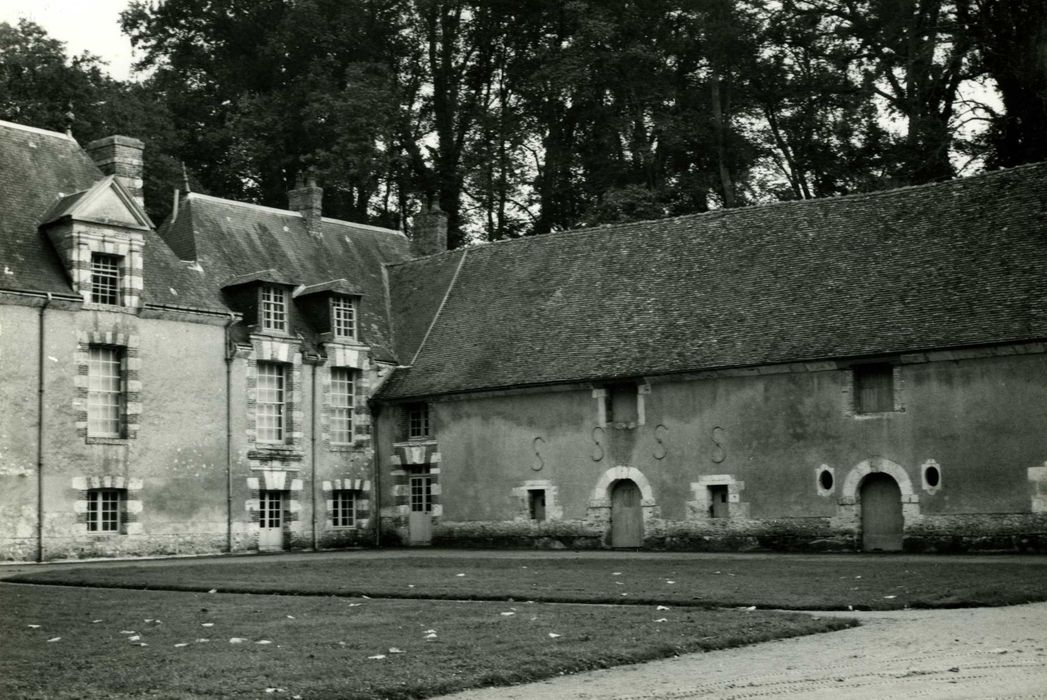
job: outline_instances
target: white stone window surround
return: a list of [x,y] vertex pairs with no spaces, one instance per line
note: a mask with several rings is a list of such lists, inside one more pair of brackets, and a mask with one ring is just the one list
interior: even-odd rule
[[597,426],[601,428],[632,429],[644,426],[646,422],[646,402],[651,393],[651,385],[645,378],[635,380],[636,388],[636,422],[625,423],[609,421],[613,416],[608,417],[607,404],[609,397],[609,390],[610,385],[631,384],[631,381],[615,382],[598,387],[592,388],[592,397],[595,402]]
[[[704,521],[738,519],[749,518],[749,504],[742,499],[742,492],[745,488],[745,482],[738,480],[731,474],[712,474],[700,476],[698,481],[690,483],[693,499],[687,502],[688,512],[690,520]],[[713,518],[710,513],[712,502],[710,486],[723,486],[727,488],[727,518]]]
[[89,297],[91,302],[103,305],[110,305],[119,306],[121,297],[121,277],[122,257],[92,251],[91,258],[91,280]]
[[359,371],[352,368],[342,367],[331,367],[329,371],[330,381],[330,387],[328,395],[328,404],[330,416],[329,434],[331,446],[342,446],[351,445],[354,440],[354,414],[356,407],[356,394],[359,381]]
[[846,378],[842,391],[845,414],[857,420],[881,420],[890,419],[906,413],[906,388],[901,364],[885,361],[870,364],[889,364],[892,368],[891,376],[893,387],[893,409],[889,411],[875,412],[858,412],[857,381],[855,368],[863,365],[851,365],[845,368]]
[[[247,387],[246,435],[249,446],[259,450],[287,452],[298,454],[303,445],[304,412],[302,406],[302,354],[296,342],[286,338],[276,338],[254,334],[251,338],[251,349],[247,359],[246,383]],[[285,403],[285,428],[282,442],[266,442],[259,440],[257,435],[258,401],[258,377],[257,366],[260,361],[286,364]],[[253,458],[249,451],[249,460]]]
[[[77,394],[73,404],[76,414],[76,428],[78,436],[84,438],[87,444],[124,444],[136,438],[142,411],[142,403],[140,399],[142,384],[140,377],[141,361],[139,355],[140,337],[136,334],[117,329],[110,331],[78,331],[76,358],[78,369],[74,382]],[[123,398],[123,417],[122,434],[116,436],[89,434],[89,411],[91,372],[91,347],[109,347],[117,349],[122,356],[121,375]]]
[[256,364],[257,375],[256,434],[258,443],[283,444],[287,430],[288,406],[287,398],[288,366],[284,363],[261,361]]
[[[140,534],[142,529],[139,517],[143,510],[141,496],[143,481],[137,478],[127,478],[116,475],[105,475],[101,476],[81,476],[73,477],[70,483],[71,488],[79,494],[74,504],[74,511],[82,528],[82,532],[93,537],[102,537]],[[119,511],[118,530],[91,530],[88,523],[91,494],[105,491],[116,492],[119,496],[118,505]]]
[[530,508],[529,495],[531,491],[543,491],[545,495],[545,520],[540,522],[558,521],[563,519],[563,508],[559,501],[559,489],[551,480],[544,479],[540,480],[526,480],[519,486],[512,489],[513,498],[517,505],[514,521],[538,523],[530,518]]

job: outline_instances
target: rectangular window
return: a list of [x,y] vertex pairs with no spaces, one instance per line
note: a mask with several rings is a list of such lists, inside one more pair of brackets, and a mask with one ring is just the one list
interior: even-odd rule
[[411,512],[426,513],[431,513],[432,509],[432,491],[431,474],[428,467],[413,470],[409,477],[410,499],[410,506]]
[[332,491],[332,526],[337,527],[354,527],[356,518],[356,507],[357,491],[342,489]]
[[91,532],[119,532],[121,525],[121,514],[126,493],[121,489],[92,489],[88,491],[87,510],[87,529]]
[[529,489],[528,494],[529,516],[531,520],[541,522],[545,520],[546,494],[544,489]]
[[336,338],[351,339],[356,339],[356,315],[355,300],[343,298],[331,298],[332,330],[333,334]]
[[125,358],[123,348],[110,346],[93,345],[89,346],[88,368],[88,395],[87,399],[88,419],[88,436],[122,438],[125,434],[126,398],[124,375]]
[[894,381],[893,366],[886,364],[854,365],[853,371],[855,406],[856,413],[863,414],[890,412],[895,410],[894,397]]
[[257,362],[256,418],[256,437],[258,442],[281,443],[285,440],[287,408],[286,402],[287,366],[279,363],[265,362]]
[[351,444],[353,439],[353,422],[355,379],[355,371],[347,368],[331,368],[331,426],[330,430],[331,442],[335,444]]
[[283,288],[270,285],[261,286],[261,323],[263,331],[274,331],[287,332],[287,312],[286,293]]
[[726,518],[729,516],[728,503],[728,485],[710,485],[708,488],[710,500],[709,518]]
[[106,254],[92,253],[91,258],[91,302],[100,304],[115,305],[120,305],[120,273],[119,269],[120,257]]
[[606,422],[626,424],[638,422],[638,388],[636,384],[628,383],[610,385],[606,389]]
[[423,438],[430,436],[430,430],[428,405],[423,403],[411,404],[407,409],[408,438]]

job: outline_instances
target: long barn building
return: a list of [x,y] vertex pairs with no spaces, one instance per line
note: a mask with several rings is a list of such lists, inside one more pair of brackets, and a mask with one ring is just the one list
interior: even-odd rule
[[402,232],[325,218],[320,186],[299,182],[283,210],[184,192],[169,220],[157,225],[145,214],[141,192],[143,142],[118,135],[82,146],[66,135],[0,121],[0,559],[27,560],[406,545],[722,550],[1045,551],[1047,543],[1047,163],[938,184],[822,200],[792,202],[561,233],[446,251],[446,220],[438,210],[418,214],[411,241]]

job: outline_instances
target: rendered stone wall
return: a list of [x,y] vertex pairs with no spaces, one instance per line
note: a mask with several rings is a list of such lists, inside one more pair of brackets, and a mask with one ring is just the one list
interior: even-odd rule
[[[873,471],[890,473],[901,486],[905,524],[904,548],[911,551],[1047,551],[1047,523],[1042,512],[1047,486],[1047,431],[1042,430],[1042,406],[1047,404],[1047,356],[1034,348],[1021,351],[910,358],[895,369],[897,411],[872,415],[855,414],[851,370],[827,364],[668,379],[652,378],[641,386],[641,418],[627,425],[602,423],[600,388],[586,387],[433,400],[430,411],[440,455],[442,518],[434,529],[433,544],[455,546],[608,547],[611,487],[618,475],[631,469],[643,492],[644,546],[655,548],[699,550],[851,550],[861,547],[860,480]],[[521,518],[520,490],[539,479],[556,488],[559,511],[540,524]],[[710,518],[709,486],[722,486],[728,495],[727,518]],[[936,469],[938,484],[927,483],[926,468]],[[833,478],[829,489],[818,480],[823,470]]]

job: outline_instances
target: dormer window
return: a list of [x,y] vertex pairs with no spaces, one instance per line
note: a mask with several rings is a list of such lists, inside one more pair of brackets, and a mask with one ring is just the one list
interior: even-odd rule
[[357,335],[356,326],[356,307],[355,298],[333,297],[331,301],[331,325],[333,336],[337,339],[344,339],[355,340]]
[[120,256],[97,253],[91,253],[91,270],[90,299],[93,303],[109,305],[120,305]]
[[273,285],[263,285],[260,289],[261,300],[260,309],[261,326],[263,331],[287,332],[287,306],[286,291],[281,287]]

